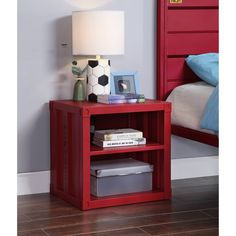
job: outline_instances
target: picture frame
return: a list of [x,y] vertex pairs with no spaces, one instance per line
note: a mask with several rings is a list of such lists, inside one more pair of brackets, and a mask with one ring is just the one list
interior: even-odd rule
[[129,72],[111,72],[111,94],[131,94],[129,93],[136,94],[140,94],[140,86],[138,78],[138,73],[135,71],[131,71]]

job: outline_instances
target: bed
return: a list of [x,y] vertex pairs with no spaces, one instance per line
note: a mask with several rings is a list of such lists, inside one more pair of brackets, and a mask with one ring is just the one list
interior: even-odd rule
[[[185,59],[188,55],[194,55],[212,52],[218,52],[218,0],[158,0],[157,5],[158,14],[157,21],[157,99],[165,101],[174,89],[179,86],[191,83],[195,83],[201,81],[186,64]],[[214,146],[218,146],[218,136],[213,133],[206,130],[202,130],[185,124],[172,125],[172,133],[179,136],[207,144]]]

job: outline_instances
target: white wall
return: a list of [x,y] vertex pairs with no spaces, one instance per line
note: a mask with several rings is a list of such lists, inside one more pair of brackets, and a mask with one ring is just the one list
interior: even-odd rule
[[[126,37],[125,55],[121,56],[114,56],[110,57],[112,65],[112,71],[135,70],[139,72],[142,91],[147,98],[155,98],[155,26],[156,4],[156,0],[42,0],[38,1],[26,0],[22,0],[18,2],[18,172],[30,172],[46,170],[50,170],[49,123],[49,118],[48,101],[56,99],[70,99],[72,95],[73,82],[70,64],[72,60],[71,51],[71,12],[89,6],[97,6],[98,9],[117,10],[125,10]],[[172,152],[174,157],[181,157],[184,152],[184,157],[215,155],[218,150],[203,146],[190,143],[185,144],[185,141],[173,138]],[[189,149],[189,145],[193,147],[194,153]],[[198,156],[198,150],[202,150],[203,147],[204,152],[200,151]],[[181,148],[181,153],[178,152],[180,146]],[[62,44],[67,44],[67,46],[62,46]],[[101,3],[105,4],[98,6]]]

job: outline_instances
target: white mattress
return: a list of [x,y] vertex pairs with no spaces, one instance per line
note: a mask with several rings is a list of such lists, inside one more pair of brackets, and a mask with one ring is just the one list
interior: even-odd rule
[[200,122],[202,117],[204,113],[204,110],[208,100],[214,89],[214,87],[204,82],[197,82],[195,83],[191,83],[176,87],[171,93],[167,99],[167,101],[172,103],[172,111],[171,120],[172,124],[173,124],[200,131],[208,133],[212,133],[214,132],[204,129],[200,129]]

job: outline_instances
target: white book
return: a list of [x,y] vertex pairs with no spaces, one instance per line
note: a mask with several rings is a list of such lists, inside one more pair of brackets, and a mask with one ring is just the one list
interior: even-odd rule
[[105,141],[120,140],[129,139],[133,139],[142,138],[143,136],[143,132],[135,129],[127,128],[123,128],[125,129],[116,129],[100,130],[96,130],[94,136],[95,138],[100,139]]
[[95,139],[93,140],[93,144],[94,144],[101,147],[109,147],[126,146],[138,145],[142,145],[146,144],[146,138],[139,138],[137,139],[128,139],[120,140],[106,141]]

